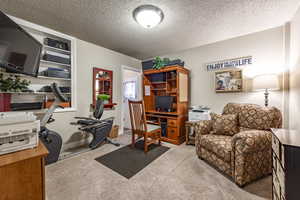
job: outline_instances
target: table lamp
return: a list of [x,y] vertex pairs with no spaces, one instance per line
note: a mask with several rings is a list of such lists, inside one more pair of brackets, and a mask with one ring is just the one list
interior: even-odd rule
[[255,91],[259,91],[263,90],[265,91],[264,96],[265,94],[265,105],[267,108],[268,104],[268,99],[269,91],[272,90],[279,90],[279,83],[278,76],[275,74],[262,74],[264,75],[259,75],[254,77],[253,82],[253,90]]

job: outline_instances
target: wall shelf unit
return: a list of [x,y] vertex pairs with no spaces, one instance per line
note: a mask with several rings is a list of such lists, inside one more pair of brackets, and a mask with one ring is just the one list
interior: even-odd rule
[[[0,72],[4,77],[14,76],[18,76],[22,79],[28,80],[31,82],[28,88],[32,91],[28,92],[29,91],[20,92],[8,92],[11,96],[11,103],[16,103],[43,102],[43,108],[40,110],[31,110],[34,112],[44,112],[47,104],[53,100],[54,96],[51,92],[40,92],[39,90],[45,86],[50,86],[50,84],[54,82],[58,84],[59,87],[63,87],[70,88],[70,92],[63,93],[68,99],[69,106],[64,109],[57,109],[56,112],[76,111],[76,80],[75,82],[76,75],[76,39],[68,35],[52,30],[48,28],[31,23],[24,20],[9,16],[13,20],[18,24],[26,31],[36,39],[43,45],[42,55],[40,61],[40,66],[39,73],[38,77],[33,77],[21,74],[7,72],[3,69],[0,68]],[[62,63],[45,60],[43,55],[47,52],[51,52],[65,56],[70,59],[70,64]],[[64,78],[59,77],[47,76],[42,72],[48,70],[49,68],[53,69],[57,69],[65,72],[70,74],[70,78],[67,78],[68,76]],[[44,42],[46,38],[50,38],[66,43],[68,47],[67,50],[62,49],[54,47],[48,45]],[[1,93],[8,93],[6,92],[0,92]],[[67,105],[66,103],[63,105]]]

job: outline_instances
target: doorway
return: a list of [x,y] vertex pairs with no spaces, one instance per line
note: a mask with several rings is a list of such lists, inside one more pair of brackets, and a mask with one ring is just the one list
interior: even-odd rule
[[142,98],[142,73],[140,69],[133,68],[125,66],[122,66],[122,101],[121,122],[121,132],[126,133],[130,132],[131,126],[129,110],[128,104],[128,100],[141,100]]

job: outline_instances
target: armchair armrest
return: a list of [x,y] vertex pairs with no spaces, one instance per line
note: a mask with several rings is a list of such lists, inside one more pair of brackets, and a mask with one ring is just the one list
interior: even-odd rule
[[233,150],[237,151],[240,153],[244,153],[255,152],[263,150],[267,148],[271,148],[272,135],[270,131],[262,130],[251,130],[247,131],[244,131],[234,135],[232,140],[232,144]]
[[270,131],[258,130],[250,130],[241,132],[233,136],[232,141],[232,158],[231,164],[233,171],[233,177],[236,183],[240,186],[242,186],[252,181],[271,173],[272,167],[272,156],[271,152],[272,144],[272,134]]

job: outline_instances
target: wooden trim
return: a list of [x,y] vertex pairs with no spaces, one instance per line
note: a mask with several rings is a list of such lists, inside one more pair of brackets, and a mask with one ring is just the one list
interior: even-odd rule
[[178,70],[183,71],[187,73],[190,71],[188,69],[181,66],[175,65],[172,66],[168,66],[158,70],[154,69],[145,70],[143,73],[145,74],[143,75],[146,75],[158,73],[172,71]]

